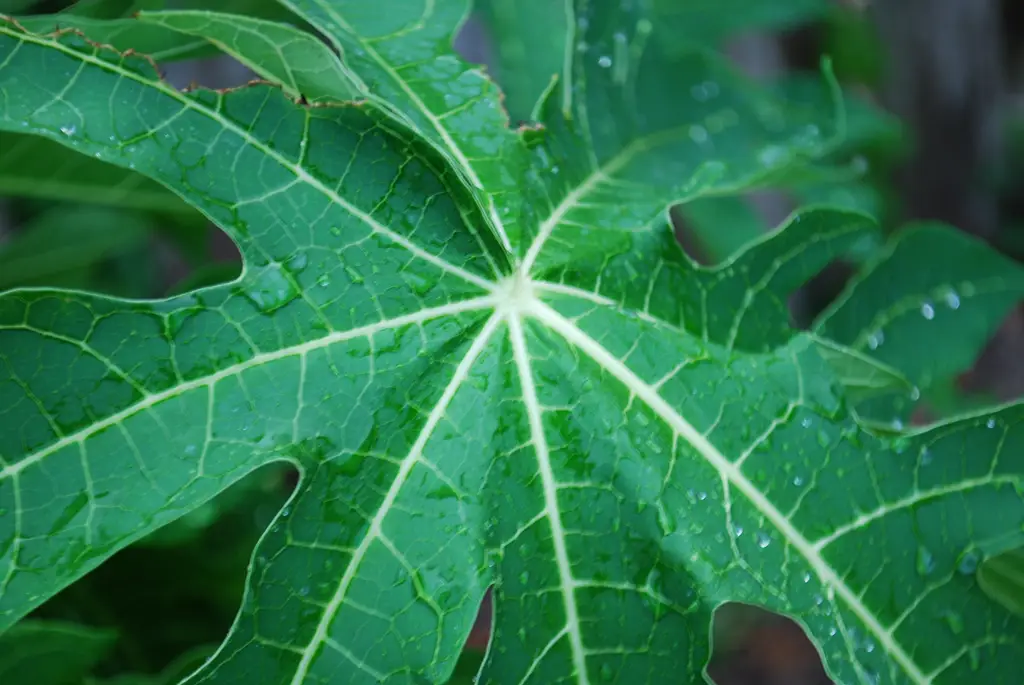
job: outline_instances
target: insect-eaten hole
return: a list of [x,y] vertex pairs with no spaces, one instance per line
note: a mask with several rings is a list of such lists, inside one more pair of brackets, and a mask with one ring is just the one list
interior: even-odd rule
[[713,653],[707,672],[717,685],[831,685],[831,681],[826,674],[818,652],[802,628],[793,620],[754,606],[730,602],[722,605],[715,611],[713,621]]
[[[40,606],[27,619],[58,632],[72,630],[84,636],[74,654],[93,649],[97,652],[90,671],[78,674],[77,681],[129,675],[159,675],[159,682],[177,682],[204,662],[225,638],[241,604],[248,565],[258,539],[281,509],[297,482],[294,467],[273,463],[256,470],[208,502],[121,551]],[[42,647],[59,658],[44,633]],[[94,645],[103,641],[102,650]]]

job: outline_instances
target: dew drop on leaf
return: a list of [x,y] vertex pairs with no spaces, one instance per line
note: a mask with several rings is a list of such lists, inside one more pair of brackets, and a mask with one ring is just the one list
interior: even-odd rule
[[996,420],[991,418],[986,421],[986,427],[989,429],[994,429],[996,426]]
[[296,288],[284,274],[280,266],[276,264],[272,264],[255,273],[251,283],[243,289],[243,293],[261,312],[269,314],[294,300],[298,295]]
[[795,475],[797,476],[794,476],[792,481],[794,486],[799,487],[801,487],[804,483],[804,478],[799,475]]
[[921,314],[926,320],[930,320],[934,319],[935,312],[934,308],[932,304],[925,302],[921,307]]
[[758,545],[761,549],[768,547],[771,541],[770,536],[766,532],[759,531],[756,536],[756,540]]
[[696,143],[700,144],[705,142],[709,139],[709,135],[707,131],[704,127],[697,125],[692,125],[689,129],[690,138]]
[[744,530],[742,526],[738,524],[734,524],[733,529],[734,533],[737,538],[742,536]]
[[945,301],[948,307],[955,310],[959,308],[960,304],[960,298],[958,294],[954,291],[951,290],[946,293],[945,297]]
[[77,130],[76,126],[72,124],[72,125],[61,126],[60,129],[61,133],[69,137],[74,136]]
[[980,552],[976,550],[970,550],[961,555],[957,565],[957,571],[962,575],[971,575],[976,572],[981,558]]
[[286,266],[288,270],[294,273],[298,273],[306,268],[308,261],[307,256],[305,252],[298,252],[291,258],[287,262]]
[[598,61],[599,66],[603,68],[610,68],[612,65],[612,58],[606,55],[600,57]]
[[916,559],[916,569],[918,574],[922,576],[926,576],[932,573],[935,568],[935,561],[932,553],[926,546],[919,545],[917,550]]

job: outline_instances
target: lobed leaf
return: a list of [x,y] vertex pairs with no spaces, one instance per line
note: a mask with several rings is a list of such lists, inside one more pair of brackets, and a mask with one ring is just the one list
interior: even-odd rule
[[[1024,267],[996,252],[976,238],[941,225],[921,223],[899,232],[883,251],[856,276],[833,305],[820,316],[814,327],[821,334],[901,370],[918,388],[897,402],[890,401],[861,407],[868,415],[887,421],[906,421],[915,402],[936,383],[945,381],[969,369],[1011,310],[1024,299]],[[927,264],[929,268],[916,268],[920,264]]]
[[[708,660],[711,613],[724,601],[755,603],[793,616],[805,626],[839,683],[1020,682],[1024,640],[1020,619],[979,590],[975,570],[992,544],[1024,528],[1024,404],[1015,404],[904,435],[865,431],[849,410],[848,385],[892,384],[883,366],[814,335],[793,333],[784,318],[786,296],[825,264],[873,236],[873,224],[861,213],[809,209],[712,269],[695,266],[674,243],[665,212],[675,202],[740,191],[799,173],[835,139],[808,110],[748,85],[708,52],[661,53],[651,18],[605,4],[591,16],[569,81],[545,100],[543,133],[513,134],[495,108],[497,89],[452,55],[448,42],[467,10],[462,2],[404,3],[393,12],[351,2],[295,0],[288,5],[335,40],[346,68],[368,85],[366,104],[307,108],[266,84],[228,92],[180,93],[160,82],[148,61],[102,49],[74,34],[43,36],[0,24],[0,129],[26,131],[147,175],[198,208],[237,241],[246,265],[237,281],[158,301],[128,301],[59,290],[15,290],[0,297],[0,438],[0,629],[15,621],[129,543],[179,518],[267,462],[291,461],[303,471],[298,490],[257,545],[238,618],[222,647],[187,683],[445,682],[452,673],[486,587],[494,586],[495,629],[479,682],[696,681]],[[698,87],[705,99],[679,112],[663,83],[670,72],[684,93]]]

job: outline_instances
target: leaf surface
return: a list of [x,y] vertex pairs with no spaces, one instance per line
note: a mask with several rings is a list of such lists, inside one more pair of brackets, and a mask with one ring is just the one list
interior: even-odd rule
[[[0,296],[0,422],[13,428],[0,436],[0,626],[6,627],[127,544],[183,516],[263,464],[289,460],[303,471],[300,487],[258,544],[237,621],[218,652],[188,683],[279,685],[443,681],[451,675],[486,588],[495,586],[494,644],[480,673],[480,682],[696,681],[708,660],[711,613],[725,600],[761,604],[797,617],[819,645],[836,680],[849,683],[1020,682],[1022,626],[1003,606],[979,592],[974,572],[987,543],[1024,526],[1024,406],[1017,404],[906,435],[874,436],[854,422],[829,343],[785,324],[786,298],[793,289],[874,230],[860,213],[804,211],[714,269],[697,267],[673,243],[665,212],[673,202],[735,191],[801,171],[802,160],[827,150],[832,133],[810,128],[811,114],[757,90],[702,51],[668,59],[645,40],[652,26],[612,11],[591,23],[590,45],[625,35],[629,65],[605,65],[602,50],[577,54],[569,87],[546,100],[545,132],[532,148],[489,115],[452,130],[433,96],[453,90],[467,112],[486,109],[496,90],[446,51],[466,7],[440,0],[411,15],[341,2],[294,2],[295,9],[346,48],[345,64],[375,87],[367,104],[303,108],[273,86],[183,94],[158,81],[149,62],[98,48],[73,35],[41,36],[0,25],[0,127],[27,131],[147,175],[185,198],[231,235],[246,261],[239,280],[160,301],[128,301],[56,290],[19,290]],[[685,89],[705,87],[707,102],[679,113],[659,83],[670,66]],[[479,143],[501,151],[481,166],[464,145]],[[505,206],[518,208],[516,225],[495,221]]]

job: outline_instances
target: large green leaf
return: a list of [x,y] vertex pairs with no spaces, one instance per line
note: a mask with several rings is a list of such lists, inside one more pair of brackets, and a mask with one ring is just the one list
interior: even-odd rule
[[915,391],[895,401],[891,398],[860,408],[863,413],[879,420],[905,422],[918,399],[927,399],[931,387],[968,370],[1012,309],[1024,299],[1024,267],[989,248],[984,242],[959,231],[937,224],[918,224],[901,231],[878,257],[870,262],[815,324],[817,332],[900,370],[917,386]]
[[[712,270],[693,265],[674,243],[665,212],[673,202],[735,192],[795,173],[833,139],[829,124],[742,81],[713,55],[691,51],[670,59],[648,38],[655,25],[610,4],[589,21],[588,45],[624,34],[630,62],[609,63],[601,51],[576,53],[571,81],[544,102],[545,132],[520,135],[504,129],[494,88],[450,53],[450,38],[468,8],[457,0],[395,4],[294,1],[294,7],[344,49],[344,66],[367,86],[367,104],[305,108],[272,86],[186,94],[159,83],[148,62],[112,53],[69,35],[57,39],[0,26],[0,127],[27,131],[146,174],[184,197],[232,235],[246,266],[238,281],[159,301],[127,301],[56,290],[18,290],[0,297],[0,626],[8,626],[124,546],[186,514],[265,463],[290,460],[303,470],[302,483],[256,547],[239,616],[220,650],[188,683],[444,682],[451,674],[487,586],[495,586],[495,628],[480,682],[696,681],[708,658],[711,612],[725,600],[761,604],[799,619],[819,646],[835,679],[843,683],[1021,682],[1023,624],[979,589],[974,570],[989,542],[1020,532],[1024,521],[1024,405],[1013,405],[908,435],[876,436],[860,428],[847,407],[851,353],[786,325],[786,297],[817,270],[873,233],[863,214],[826,210],[806,211]],[[672,96],[698,84],[709,97],[681,108]]]

